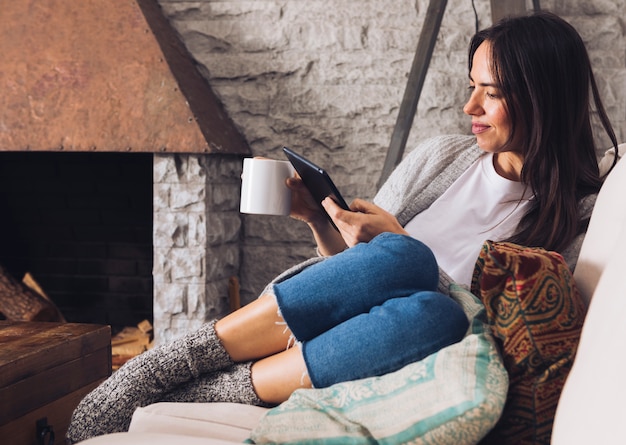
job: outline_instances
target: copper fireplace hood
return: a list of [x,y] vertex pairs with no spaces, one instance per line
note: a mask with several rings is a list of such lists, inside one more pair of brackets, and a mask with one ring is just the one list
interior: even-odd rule
[[29,151],[156,152],[250,154],[249,146],[225,111],[178,36],[163,14],[156,0],[20,0],[4,2],[0,11],[0,151]]

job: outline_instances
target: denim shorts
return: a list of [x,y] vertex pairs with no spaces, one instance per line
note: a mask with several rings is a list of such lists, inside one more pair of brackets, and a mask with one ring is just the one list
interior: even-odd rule
[[283,318],[295,337],[300,342],[310,379],[315,387],[325,387],[339,382],[385,374],[425,357],[444,347],[461,340],[468,329],[468,320],[459,305],[449,297],[437,291],[439,279],[438,265],[431,250],[421,242],[408,236],[383,232],[368,243],[361,243],[341,253],[308,267],[297,274],[272,287]]

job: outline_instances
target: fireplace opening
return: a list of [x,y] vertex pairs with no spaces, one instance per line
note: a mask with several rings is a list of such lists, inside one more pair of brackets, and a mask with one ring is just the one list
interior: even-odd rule
[[153,321],[152,237],[153,215],[153,155],[149,153],[124,153],[2,152],[0,158],[0,262],[17,280],[30,273],[49,297],[58,307],[68,322],[109,324],[114,331],[127,326],[135,326],[143,320]]

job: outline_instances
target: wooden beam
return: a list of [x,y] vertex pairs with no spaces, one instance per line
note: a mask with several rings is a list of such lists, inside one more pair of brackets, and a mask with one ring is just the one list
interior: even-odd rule
[[526,14],[527,10],[526,5],[526,0],[491,0],[491,8],[492,22],[495,23],[502,19],[502,18],[514,16],[520,16]]
[[403,99],[401,104],[383,168],[378,184],[378,189],[383,184],[393,170],[401,160],[412,125],[420,96],[445,10],[448,0],[430,0],[424,21]]

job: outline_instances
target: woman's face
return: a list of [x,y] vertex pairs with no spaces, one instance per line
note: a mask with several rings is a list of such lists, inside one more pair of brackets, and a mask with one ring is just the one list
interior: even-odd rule
[[[476,135],[478,146],[484,151],[494,153],[494,166],[497,172],[502,176],[519,182],[523,165],[523,156],[520,144],[519,137],[511,139],[512,135],[512,122],[508,113],[505,100],[500,89],[492,75],[490,68],[491,64],[491,44],[486,40],[479,46],[474,54],[472,68],[469,76],[471,95],[463,110],[468,115],[472,117],[472,132]],[[522,135],[518,130],[518,136]]]
[[484,151],[497,153],[502,151],[511,137],[512,126],[504,98],[501,93],[500,89],[492,75],[490,68],[491,64],[491,44],[487,40],[479,46],[474,54],[471,72],[469,74],[471,96],[462,110],[472,118],[472,133],[476,136],[479,147]]

